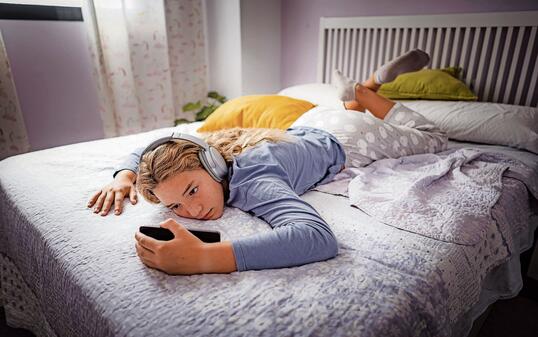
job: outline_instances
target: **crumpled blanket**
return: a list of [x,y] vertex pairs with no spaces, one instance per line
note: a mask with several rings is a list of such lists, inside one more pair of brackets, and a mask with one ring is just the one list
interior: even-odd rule
[[316,188],[321,191],[340,190],[340,194],[349,195],[351,205],[360,209],[381,222],[397,228],[446,242],[465,245],[475,245],[483,239],[488,225],[494,221],[490,211],[501,195],[503,175],[517,179],[523,182],[536,198],[536,176],[530,173],[531,169],[521,162],[502,154],[493,152],[489,153],[476,149],[464,148],[456,150],[451,150],[438,154],[424,154],[392,159],[379,160],[366,167],[349,169],[330,186],[326,185]]

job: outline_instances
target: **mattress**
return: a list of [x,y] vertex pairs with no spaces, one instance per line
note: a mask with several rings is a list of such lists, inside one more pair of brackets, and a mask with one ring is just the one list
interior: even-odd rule
[[[170,132],[170,128],[141,134],[70,145],[11,157],[0,162],[0,250],[2,299],[9,323],[33,329],[37,335],[66,336],[334,336],[466,336],[473,320],[492,302],[499,298],[515,296],[521,287],[521,277],[517,273],[519,253],[531,246],[536,223],[529,205],[529,192],[519,180],[504,178],[503,194],[492,210],[495,217],[479,244],[467,246],[439,241],[382,224],[349,205],[347,198],[316,191],[305,192],[302,198],[311,204],[330,225],[339,242],[339,255],[334,259],[292,268],[189,276],[171,276],[144,266],[137,257],[134,246],[134,234],[140,225],[155,225],[171,216],[188,227],[219,230],[225,240],[271,230],[265,222],[237,209],[227,208],[221,219],[201,222],[196,220],[179,218],[164,207],[152,205],[142,200],[134,206],[127,203],[121,216],[99,217],[86,207],[87,201],[94,192],[110,180],[115,165],[134,148]],[[502,147],[488,146],[493,151],[504,151],[529,165],[538,176],[538,155]],[[198,123],[179,126],[180,131],[194,133]],[[451,143],[451,146],[477,146],[473,144]]]

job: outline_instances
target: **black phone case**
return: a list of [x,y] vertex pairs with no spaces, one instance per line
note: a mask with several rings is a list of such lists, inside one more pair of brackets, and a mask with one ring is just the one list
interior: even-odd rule
[[[174,237],[173,233],[169,230],[161,227],[141,226],[139,229],[140,232],[157,240],[166,241],[172,240]],[[212,231],[192,230],[188,229],[191,233],[197,237],[202,241],[208,243],[220,242],[220,232],[216,231]]]

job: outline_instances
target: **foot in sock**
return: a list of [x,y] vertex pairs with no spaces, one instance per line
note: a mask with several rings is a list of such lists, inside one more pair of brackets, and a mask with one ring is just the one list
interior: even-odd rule
[[[430,55],[419,49],[415,49],[404,54],[392,60],[379,68],[374,74],[374,82],[380,85],[386,83],[393,81],[398,75],[408,72],[418,71],[428,64],[430,60]],[[332,83],[336,86],[338,96],[341,100],[346,101],[355,100],[355,89],[357,82],[348,78],[342,74],[338,69],[333,70]]]
[[379,68],[375,72],[374,78],[376,83],[379,84],[387,83],[393,81],[399,75],[403,73],[417,71],[421,69],[429,63],[430,57],[427,53],[419,49],[415,49],[404,54],[392,60]]
[[355,88],[356,82],[350,79],[345,76],[338,70],[334,69],[332,76],[332,83],[336,86],[337,90],[337,94],[340,100],[344,101],[348,101],[355,100]]

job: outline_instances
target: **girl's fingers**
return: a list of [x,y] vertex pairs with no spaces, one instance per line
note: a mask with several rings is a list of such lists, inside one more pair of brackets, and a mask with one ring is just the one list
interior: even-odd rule
[[130,200],[133,205],[137,203],[137,194],[136,189],[133,185],[133,187],[131,187],[130,192]]
[[142,262],[147,266],[151,268],[157,269],[157,265],[153,262],[152,258],[153,252],[150,251],[142,246],[137,242],[136,241],[135,246],[135,247],[137,254]]
[[143,264],[144,264],[148,267],[159,270],[158,266],[151,260],[144,258],[140,257],[141,260]]
[[94,213],[98,213],[101,209],[106,196],[106,193],[102,191],[98,198],[95,204],[94,209]]
[[117,215],[121,214],[122,210],[123,202],[124,197],[122,193],[116,192],[114,201],[115,207],[114,213]]
[[110,209],[113,202],[115,193],[113,192],[107,192],[107,196],[106,196],[101,214],[103,216],[107,215]]
[[155,252],[161,244],[161,242],[151,237],[145,235],[139,232],[135,232],[135,239],[137,240],[137,244],[153,254],[155,254]]
[[154,255],[154,252],[141,245],[141,243],[137,241],[135,243],[136,250],[139,257],[143,258],[148,259],[153,255]]
[[99,191],[95,193],[90,199],[87,206],[90,208],[91,207],[94,205],[97,199],[101,193],[101,191]]

